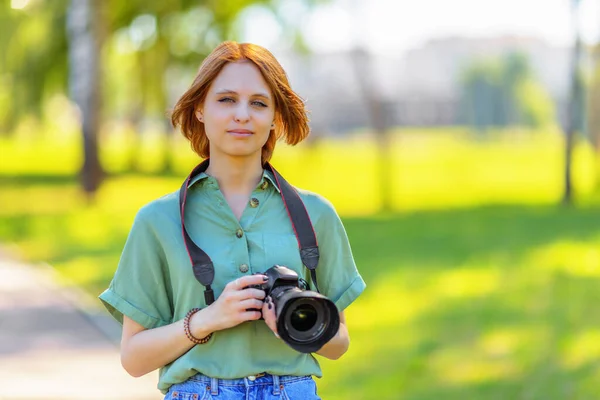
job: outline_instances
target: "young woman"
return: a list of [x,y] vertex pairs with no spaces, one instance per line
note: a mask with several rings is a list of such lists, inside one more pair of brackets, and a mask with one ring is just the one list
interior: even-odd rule
[[[178,191],[153,201],[139,210],[128,237],[116,272],[109,288],[99,297],[113,316],[123,324],[121,351],[122,365],[129,374],[138,377],[160,368],[158,387],[169,399],[269,399],[318,399],[313,376],[322,377],[319,364],[312,354],[295,351],[280,338],[277,331],[274,302],[260,289],[248,287],[266,282],[263,272],[275,265],[286,266],[311,283],[311,277],[300,257],[298,241],[274,176],[267,166],[278,138],[294,145],[305,139],[309,131],[304,102],[291,89],[285,72],[269,51],[257,45],[223,42],[204,60],[192,85],[175,106],[172,118],[198,155],[209,160],[207,169],[188,182],[185,197],[185,228],[193,242],[208,254],[214,265],[214,302],[207,305],[203,294],[205,287],[195,279],[183,236]],[[356,268],[344,228],[333,206],[321,196],[304,190],[297,190],[309,216],[318,242],[320,258],[316,272],[319,292],[332,300],[339,311],[340,323],[338,333],[315,353],[336,360],[347,351],[350,341],[343,310],[363,292],[365,284]]]

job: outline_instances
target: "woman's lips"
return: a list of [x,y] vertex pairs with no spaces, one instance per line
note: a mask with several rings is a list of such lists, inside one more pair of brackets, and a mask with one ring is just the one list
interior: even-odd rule
[[237,137],[247,137],[252,135],[253,134],[251,131],[247,130],[228,130],[230,131],[226,131],[230,134]]

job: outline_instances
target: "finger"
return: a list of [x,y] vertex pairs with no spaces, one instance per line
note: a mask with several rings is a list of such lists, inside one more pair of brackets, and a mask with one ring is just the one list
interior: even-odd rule
[[257,320],[262,316],[261,312],[257,311],[246,311],[241,314],[242,321]]
[[263,301],[258,300],[253,298],[251,299],[247,299],[240,302],[240,309],[245,310],[252,309],[256,309],[261,310],[263,307]]
[[262,314],[266,324],[273,332],[278,338],[279,336],[277,332],[276,319],[276,314],[274,304],[270,296],[264,303],[262,311]]
[[257,299],[262,301],[265,297],[266,296],[265,291],[259,289],[251,288],[247,288],[249,289],[245,289],[238,292],[239,300],[253,299]]
[[243,289],[248,286],[255,285],[260,285],[266,282],[269,279],[265,275],[259,274],[249,275],[241,277],[236,279],[234,289],[239,290]]
[[224,290],[234,291],[238,290],[239,286],[239,281],[240,280],[236,279],[232,281],[231,281],[225,286]]

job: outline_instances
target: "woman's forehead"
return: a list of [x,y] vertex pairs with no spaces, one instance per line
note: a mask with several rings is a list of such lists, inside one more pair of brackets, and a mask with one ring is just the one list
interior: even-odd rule
[[232,93],[256,95],[261,95],[265,97],[270,97],[270,89],[257,66],[250,62],[238,62],[234,63],[229,63],[225,65],[215,79],[211,87],[211,91],[218,94],[223,93]]

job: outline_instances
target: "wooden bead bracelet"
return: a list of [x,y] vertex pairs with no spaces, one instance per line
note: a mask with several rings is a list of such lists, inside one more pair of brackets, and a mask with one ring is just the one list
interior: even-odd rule
[[192,308],[186,315],[184,319],[184,330],[186,335],[190,341],[196,344],[204,344],[209,341],[213,334],[212,332],[204,338],[200,339],[193,336],[190,329],[190,320],[193,315],[197,312],[201,310],[200,308]]

